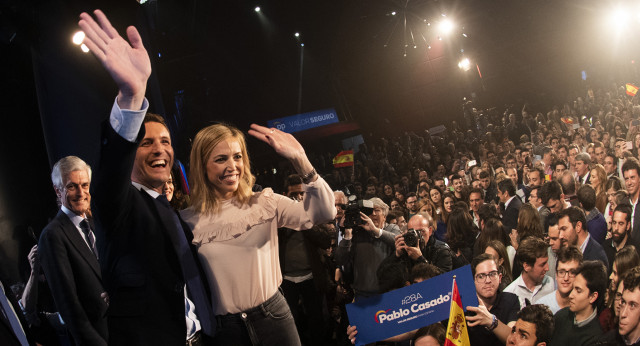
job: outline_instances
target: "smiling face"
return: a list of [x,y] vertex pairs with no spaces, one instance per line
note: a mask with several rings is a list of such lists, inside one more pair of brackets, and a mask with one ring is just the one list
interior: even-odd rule
[[237,190],[243,173],[243,157],[240,143],[235,138],[230,137],[225,140],[220,141],[213,149],[206,163],[206,171],[207,179],[213,186],[215,192],[221,199],[228,199],[232,197]]
[[163,189],[165,182],[169,180],[174,154],[168,129],[160,123],[156,122],[148,122],[144,124],[145,126],[145,135],[140,144],[137,150],[134,165],[131,176],[132,181],[139,183],[159,193],[163,193]]
[[174,186],[173,179],[171,178],[164,184],[163,189],[163,193],[166,197],[168,201],[171,201],[174,193]]
[[566,297],[570,293],[573,288],[573,283],[575,279],[575,271],[579,266],[579,262],[574,260],[567,262],[558,262],[556,274],[556,279],[558,290],[562,296]]
[[55,188],[58,197],[63,205],[77,215],[84,216],[85,212],[89,209],[91,196],[89,192],[90,182],[89,177],[86,170],[81,170],[77,171],[73,171],[63,178],[62,182],[64,188],[60,189]]
[[451,197],[446,197],[444,200],[444,208],[449,214],[452,210],[453,206],[455,202]]

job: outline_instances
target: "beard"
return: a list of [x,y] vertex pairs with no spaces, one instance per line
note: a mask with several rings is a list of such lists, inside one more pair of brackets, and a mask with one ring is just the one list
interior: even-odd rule
[[612,239],[615,243],[619,243],[626,237],[627,233],[620,234],[618,233],[612,233]]

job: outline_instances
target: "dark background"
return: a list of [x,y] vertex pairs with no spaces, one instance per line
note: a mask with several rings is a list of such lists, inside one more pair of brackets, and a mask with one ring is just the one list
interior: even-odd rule
[[[0,73],[2,77],[0,107],[3,121],[0,150],[0,260],[2,264],[0,274],[14,281],[25,279],[28,269],[26,254],[35,241],[28,234],[29,227],[38,234],[57,210],[49,175],[51,165],[61,157],[75,154],[94,164],[101,122],[106,119],[117,89],[97,61],[71,43],[79,12],[102,8],[122,34],[127,25],[135,25],[142,33],[154,67],[147,94],[153,111],[164,115],[170,123],[177,158],[187,164],[190,142],[197,130],[215,121],[225,121],[246,130],[251,122],[265,124],[267,120],[334,106],[341,120],[357,122],[365,139],[399,135],[408,130],[421,130],[461,118],[462,97],[472,98],[478,107],[498,107],[529,102],[534,111],[546,111],[572,97],[585,94],[586,85],[636,81],[637,23],[627,28],[618,41],[603,20],[612,5],[601,1],[559,1],[483,0],[455,1],[289,0],[231,1],[159,0],[140,5],[133,0],[99,1],[0,1]],[[251,158],[256,171],[263,172],[277,159],[265,145],[249,140]],[[454,33],[439,40],[436,25],[443,13],[457,24]],[[308,151],[339,147],[338,142],[302,139]],[[472,60],[472,69],[463,73],[456,65],[463,54]],[[586,82],[581,79],[581,70],[586,70],[589,78]],[[475,63],[479,66],[484,79],[479,79]],[[254,11],[255,5],[261,6],[261,14]]]

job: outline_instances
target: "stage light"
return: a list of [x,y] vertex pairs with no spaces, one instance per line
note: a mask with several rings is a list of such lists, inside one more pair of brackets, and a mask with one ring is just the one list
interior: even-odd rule
[[88,47],[84,44],[81,44],[80,49],[81,47],[81,49],[84,53],[88,53],[90,51]]
[[293,35],[297,38],[300,36],[299,32],[297,32]]
[[262,9],[258,6],[256,6],[254,10],[256,11],[254,12],[260,12],[261,10]]
[[306,45],[303,43],[300,44],[302,48],[303,47]]
[[454,25],[452,21],[448,19],[443,19],[439,24],[439,29],[442,34],[448,34],[454,29]]
[[461,70],[466,71],[467,71],[471,68],[471,64],[469,59],[467,58],[463,58],[458,64],[458,66]]
[[469,36],[465,33],[463,33],[462,36],[466,38]]
[[395,16],[396,14],[396,12],[394,11],[390,13],[392,14],[390,15]]
[[72,42],[76,45],[81,45],[85,37],[85,35],[83,31],[77,31],[72,37]]
[[611,12],[609,16],[609,23],[615,30],[620,31],[624,29],[628,24],[630,17],[629,12],[622,8],[618,7]]

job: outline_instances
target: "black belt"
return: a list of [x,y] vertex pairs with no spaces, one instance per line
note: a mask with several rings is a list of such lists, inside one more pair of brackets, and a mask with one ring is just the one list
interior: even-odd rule
[[201,332],[199,331],[197,331],[192,337],[186,340],[186,346],[197,346],[202,345],[202,341]]

